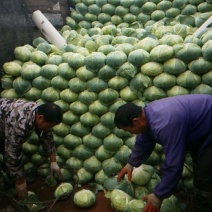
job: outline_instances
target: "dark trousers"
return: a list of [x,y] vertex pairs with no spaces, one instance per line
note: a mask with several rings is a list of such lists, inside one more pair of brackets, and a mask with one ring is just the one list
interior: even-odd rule
[[193,160],[194,180],[194,186],[193,211],[196,212],[211,212],[212,210],[212,144],[209,144],[204,150],[200,156],[198,156],[198,147],[192,151],[191,152],[191,156]]

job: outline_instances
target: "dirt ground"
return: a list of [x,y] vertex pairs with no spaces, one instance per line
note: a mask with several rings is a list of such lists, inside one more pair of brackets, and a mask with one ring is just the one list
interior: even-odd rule
[[[96,201],[95,205],[94,205],[89,208],[80,208],[75,205],[73,201],[73,197],[75,193],[79,190],[83,189],[90,189],[90,187],[88,186],[83,186],[79,187],[75,186],[73,191],[71,195],[67,198],[63,200],[57,201],[54,205],[54,202],[49,203],[45,204],[47,205],[47,210],[45,211],[52,212],[72,212],[70,211],[77,212],[115,212],[115,210],[111,207],[110,203],[110,199],[106,198],[105,199],[104,193],[103,191],[99,191],[96,196]],[[43,183],[43,180],[39,180],[29,186],[29,189],[37,194],[41,201],[52,200],[54,199],[54,195],[53,195],[55,188],[50,187],[47,185]]]
[[[51,187],[46,184],[45,185],[44,179],[42,179],[38,178],[37,180],[32,183],[28,184],[28,189],[36,194],[41,202],[46,206],[45,212],[116,212],[114,211],[116,210],[111,207],[110,199],[106,198],[104,193],[103,191],[99,191],[96,195],[96,201],[95,205],[94,205],[89,208],[80,208],[74,204],[73,199],[75,192],[84,188],[85,189],[89,189],[91,188],[87,185],[81,186],[82,187],[74,186],[74,190],[71,195],[67,198],[59,201],[55,201],[54,194],[54,192],[57,186],[55,187]],[[1,206],[0,208],[0,212],[26,212],[26,210],[19,210],[19,207],[17,207],[17,201],[15,204],[14,201],[7,199],[3,200],[1,196],[0,198],[0,202],[4,201],[5,205],[7,205],[6,209],[1,209]],[[191,198],[190,200],[191,195],[185,192],[179,191],[181,192],[179,192],[175,194],[181,202],[186,203],[187,207],[185,211],[186,212],[191,212]]]
[[[42,211],[49,212],[115,212],[115,210],[111,207],[110,200],[111,199],[106,198],[104,192],[102,191],[98,191],[96,195],[96,201],[95,205],[94,205],[89,208],[81,208],[75,205],[73,201],[73,197],[75,193],[79,190],[84,189],[89,189],[91,188],[87,185],[80,186],[74,186],[74,189],[72,193],[68,198],[61,200],[55,201],[54,192],[58,185],[54,187],[51,187],[46,184],[45,183],[44,179],[37,178],[33,183],[28,183],[28,190],[34,192],[42,203],[47,207]],[[0,212],[24,212],[28,211],[21,206],[18,204],[21,203],[14,198],[9,198],[8,196],[4,195],[0,195]],[[4,190],[5,194],[7,193]]]

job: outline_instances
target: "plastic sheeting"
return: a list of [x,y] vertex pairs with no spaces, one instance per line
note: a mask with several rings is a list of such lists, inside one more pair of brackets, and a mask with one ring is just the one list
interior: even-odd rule
[[39,30],[34,24],[31,18],[32,12],[39,10],[43,13],[56,29],[60,30],[65,23],[65,17],[70,13],[69,4],[69,0],[9,0],[0,0],[0,69],[2,69],[3,64],[8,61],[14,60],[14,51],[15,47],[27,44],[32,44],[33,39],[39,36],[43,37]]

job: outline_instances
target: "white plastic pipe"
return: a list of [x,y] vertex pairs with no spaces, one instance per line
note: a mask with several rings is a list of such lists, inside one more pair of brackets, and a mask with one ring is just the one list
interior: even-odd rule
[[208,17],[208,20],[203,23],[195,32],[193,35],[197,37],[201,35],[201,34],[207,27],[209,25],[212,23],[212,15],[209,19]]
[[41,32],[49,42],[56,46],[57,48],[61,48],[67,44],[65,40],[62,36],[54,27],[45,16],[44,16],[40,10],[38,10],[32,13],[32,19],[37,27],[38,27]]

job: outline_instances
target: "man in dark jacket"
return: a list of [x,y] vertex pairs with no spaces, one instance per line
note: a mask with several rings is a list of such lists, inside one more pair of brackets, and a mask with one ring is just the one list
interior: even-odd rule
[[15,178],[16,190],[19,198],[23,199],[27,194],[27,187],[26,180],[24,176],[23,166],[23,162],[22,145],[31,134],[35,131],[39,138],[41,144],[44,150],[50,158],[51,166],[51,170],[57,173],[58,177],[61,178],[61,174],[60,169],[56,161],[56,149],[53,140],[52,127],[58,124],[62,121],[62,111],[60,107],[53,103],[39,104],[35,102],[30,102],[22,100],[15,100],[2,98],[0,101],[0,152],[3,156],[3,163],[4,171],[8,173],[10,177]]
[[117,127],[131,133],[137,134],[135,144],[126,166],[121,171],[118,176],[118,182],[126,173],[131,181],[133,167],[137,167],[146,161],[152,152],[156,143],[161,144],[166,158],[162,166],[162,171],[161,182],[154,188],[154,192],[142,198],[147,202],[143,212],[150,212],[159,211],[161,205],[164,198],[168,198],[176,189],[181,178],[186,151],[190,152],[193,161],[194,175],[194,211],[208,212],[212,210],[212,161],[211,157],[212,153],[212,95],[200,94],[191,94],[165,98],[154,101],[146,105],[143,109],[132,103],[127,103],[119,107],[116,112],[114,120]]

